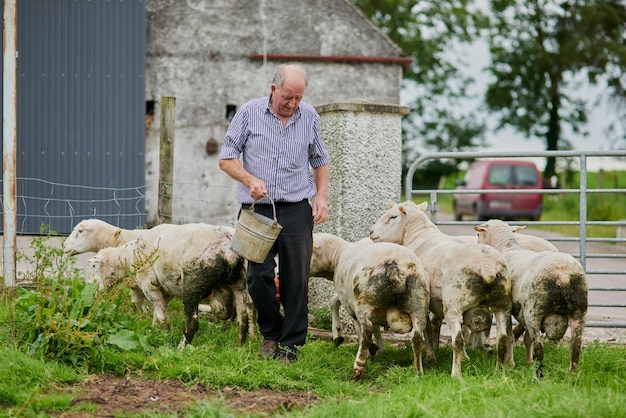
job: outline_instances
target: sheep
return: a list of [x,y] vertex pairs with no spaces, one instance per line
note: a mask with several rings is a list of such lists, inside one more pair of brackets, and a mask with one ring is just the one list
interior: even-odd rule
[[[153,241],[163,234],[169,234],[176,239],[180,225],[172,224],[160,224],[152,228],[146,229],[132,229],[134,230],[120,228],[98,219],[87,219],[81,221],[75,226],[70,234],[65,240],[63,244],[63,249],[66,254],[71,255],[75,255],[90,252],[96,252],[104,248],[111,247],[116,247],[140,237],[149,242]],[[227,226],[217,226],[201,223],[185,225],[197,225],[200,229],[208,225],[211,227],[223,232],[234,234],[234,228]]]
[[[418,374],[423,375],[422,350],[428,318],[429,287],[423,267],[415,254],[400,245],[385,243],[373,243],[368,239],[355,243],[349,242],[335,235],[326,233],[315,233],[310,276],[315,277],[325,277],[333,280],[336,292],[331,301],[333,316],[333,336],[336,343],[340,342],[338,309],[340,303],[353,319],[359,340],[359,347],[353,367],[355,380],[364,378],[367,359],[379,349],[385,349],[380,332],[380,326],[386,326],[398,333],[409,333],[412,342],[414,366]],[[376,338],[376,343],[372,343],[372,333]]]
[[525,329],[526,363],[533,364],[533,355],[537,365],[537,376],[543,376],[543,347],[541,339],[541,332],[545,332],[546,337],[552,341],[558,341],[562,339],[569,324],[571,330],[570,357],[570,373],[575,373],[579,361],[584,323],[588,306],[588,290],[585,271],[581,264],[570,254],[550,251],[534,252],[522,249],[517,242],[515,232],[524,226],[513,227],[500,220],[490,220],[475,227],[479,241],[492,246],[501,252],[506,259],[510,270],[513,284],[512,296],[513,300],[513,316],[520,322],[514,334],[518,338]]
[[[485,311],[481,311],[476,313],[471,313],[464,318],[464,322],[471,322],[473,331],[470,333],[469,329],[465,328],[465,340],[471,348],[489,349],[488,341],[492,320],[492,315]],[[555,245],[543,238],[525,234],[516,234],[516,239],[521,248],[533,251],[559,251]],[[477,243],[477,235],[462,235],[460,236],[452,236],[459,241],[466,243]],[[513,332],[515,337],[516,330],[514,328]],[[483,330],[481,333],[479,330]]]
[[216,290],[230,289],[234,298],[238,329],[238,344],[242,345],[246,340],[248,332],[248,314],[247,307],[250,302],[247,290],[247,280],[245,268],[245,260],[234,253],[230,248],[232,235],[207,226],[200,229],[198,225],[188,224],[180,226],[178,241],[169,241],[159,238],[154,245],[139,238],[117,247],[111,247],[102,249],[88,261],[94,280],[98,281],[100,288],[109,287],[113,278],[121,271],[131,271],[135,276],[135,286],[140,289],[153,306],[153,325],[163,324],[168,328],[167,304],[175,297],[182,297],[186,320],[185,329],[179,347],[183,347],[191,342],[198,328],[198,302]]
[[[375,242],[391,242],[404,245],[410,249],[419,257],[430,280],[430,310],[433,315],[433,333],[431,340],[435,346],[438,342],[441,322],[444,317],[452,332],[453,361],[451,376],[462,378],[461,363],[466,356],[462,325],[466,314],[477,308],[489,309],[495,316],[496,324],[497,367],[501,367],[505,361],[514,365],[512,353],[513,342],[510,319],[511,305],[511,283],[506,262],[500,253],[491,247],[480,244],[464,244],[443,233],[430,220],[425,212],[427,202],[418,205],[411,201],[400,203],[391,202],[388,209],[370,229],[370,238]],[[431,360],[435,360],[433,351]]]
[[[216,226],[202,223],[188,224],[184,226],[173,224],[160,224],[150,229],[136,229],[132,230],[120,228],[98,219],[87,219],[79,222],[65,240],[63,244],[63,249],[66,254],[73,255],[89,252],[96,252],[108,247],[117,247],[139,237],[149,243],[154,243],[159,238],[163,246],[166,241],[175,243],[181,238],[182,230],[204,229],[208,228],[227,233],[233,236],[235,229],[228,226]],[[224,288],[212,295],[208,301],[208,309],[201,309],[212,313],[215,318],[225,320],[233,318],[236,312],[233,303],[234,299],[229,288]],[[248,298],[249,335],[255,337],[259,335],[256,310],[250,298]],[[132,302],[139,308],[145,303],[145,297],[140,288],[133,284],[130,289]],[[86,266],[92,270],[94,266]]]
[[[558,248],[553,244],[547,240],[543,238],[531,235],[525,234],[516,234],[516,239],[518,244],[521,248],[537,252],[542,251],[550,251],[559,252]],[[452,237],[462,242],[469,243],[476,243],[477,239],[476,235],[461,235]]]

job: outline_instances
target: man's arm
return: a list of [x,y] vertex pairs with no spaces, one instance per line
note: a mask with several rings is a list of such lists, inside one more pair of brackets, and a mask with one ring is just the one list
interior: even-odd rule
[[232,159],[223,159],[219,160],[219,168],[222,170],[232,178],[241,183],[249,189],[251,198],[255,201],[267,196],[267,189],[265,183],[261,180],[255,177],[246,171],[239,160],[234,158]]
[[313,201],[312,210],[313,208],[313,219],[315,224],[319,224],[325,222],[328,218],[329,214],[327,201],[328,199],[329,171],[328,163],[319,167],[313,169],[314,180],[316,185],[317,193]]

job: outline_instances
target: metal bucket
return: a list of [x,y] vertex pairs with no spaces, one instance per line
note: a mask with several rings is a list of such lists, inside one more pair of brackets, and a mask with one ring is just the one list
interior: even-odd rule
[[265,259],[283,227],[277,222],[276,215],[276,211],[273,200],[272,201],[274,219],[268,218],[260,214],[254,212],[254,203],[247,209],[242,210],[238,220],[231,245],[231,249],[240,256],[257,263],[262,263]]

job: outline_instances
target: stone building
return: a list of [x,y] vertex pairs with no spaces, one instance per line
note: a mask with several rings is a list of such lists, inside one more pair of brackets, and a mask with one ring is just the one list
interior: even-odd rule
[[268,94],[274,67],[281,62],[298,62],[304,65],[309,77],[309,85],[304,100],[315,106],[356,98],[392,104],[399,104],[403,70],[411,60],[349,0],[236,0],[148,0],[146,4],[147,37],[146,42],[146,99],[150,110],[154,109],[153,122],[146,127],[146,208],[148,225],[156,223],[159,170],[159,104],[162,97],[176,97],[176,107],[172,223],[203,222],[232,225],[237,208],[234,182],[219,170],[217,157],[231,116],[238,107],[248,100]]

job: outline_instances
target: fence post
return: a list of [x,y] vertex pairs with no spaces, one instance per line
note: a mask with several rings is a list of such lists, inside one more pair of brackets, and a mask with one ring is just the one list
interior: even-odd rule
[[2,206],[3,232],[3,263],[4,287],[14,287],[16,279],[16,261],[17,189],[16,185],[17,167],[17,123],[16,116],[17,94],[17,4],[17,0],[8,0],[4,2],[3,16],[4,38],[3,61],[3,175],[3,201]]
[[158,224],[167,223],[171,223],[172,219],[172,204],[173,182],[175,124],[175,107],[176,99],[173,97],[161,97],[160,135],[159,162],[159,180],[158,203],[157,214],[158,212]]

